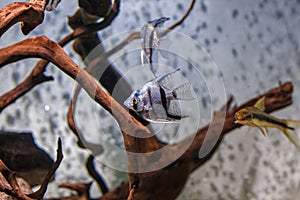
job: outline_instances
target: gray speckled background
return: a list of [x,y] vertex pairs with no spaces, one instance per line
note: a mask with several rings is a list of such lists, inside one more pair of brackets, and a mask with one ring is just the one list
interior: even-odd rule
[[[299,108],[300,88],[300,58],[299,53],[300,31],[300,0],[203,0],[198,2],[188,19],[177,30],[191,37],[201,44],[210,54],[221,71],[226,89],[226,93],[234,95],[236,103],[240,103],[277,85],[279,81],[294,81],[294,105],[273,114],[279,117],[291,119],[300,119]],[[270,130],[270,137],[263,137],[255,128],[246,134],[248,128],[244,127],[229,134],[224,140],[218,151],[208,163],[192,175],[179,199],[185,200],[208,199],[227,199],[292,200],[300,198],[300,160],[299,151],[277,130]],[[61,183],[67,181],[88,181],[89,179],[83,166],[82,160],[87,156],[86,152],[79,149],[74,146],[76,139],[68,129],[65,121],[68,103],[74,87],[73,81],[51,65],[47,71],[55,76],[55,82],[50,82],[39,86],[5,110],[0,116],[0,128],[8,130],[32,130],[38,144],[54,157],[57,136],[61,136],[63,140],[65,158],[57,173],[55,183]],[[145,22],[156,17],[165,16],[171,17],[171,22],[167,22],[166,27],[182,16],[189,5],[189,1],[172,0],[174,1],[162,0],[141,1],[125,0],[122,5],[120,14],[111,26],[101,33],[104,39],[120,32],[143,26]],[[56,41],[70,31],[66,24],[66,16],[72,15],[76,9],[76,1],[63,0],[56,11],[47,13],[44,24],[35,29],[29,36],[45,35]],[[31,59],[24,62],[19,62],[1,70],[0,77],[1,82],[0,89],[1,93],[15,86],[29,72],[37,60]],[[126,174],[114,171],[98,163],[99,168],[111,187],[116,186],[121,181],[118,177],[126,178]],[[16,25],[0,39],[0,47],[8,45],[26,38],[20,33],[19,25]],[[79,64],[81,63],[68,45],[65,49]],[[80,102],[88,109],[94,109],[84,98],[84,92]],[[52,183],[48,196],[56,195],[55,184]],[[1,7],[13,1],[1,0]],[[94,127],[91,120],[86,119],[91,122],[82,128]],[[94,195],[100,194],[94,188]],[[66,193],[61,189],[59,193]]]

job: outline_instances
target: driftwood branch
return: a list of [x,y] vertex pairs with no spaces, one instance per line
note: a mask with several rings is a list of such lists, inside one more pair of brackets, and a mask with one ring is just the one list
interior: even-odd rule
[[57,156],[56,161],[50,169],[42,184],[39,189],[35,192],[31,194],[28,194],[28,196],[34,199],[41,199],[43,198],[45,194],[49,183],[51,179],[54,175],[56,171],[60,165],[60,162],[61,164],[63,158],[62,147],[61,139],[59,137],[58,141]]
[[[125,39],[120,43],[110,50],[93,59],[88,65],[86,70],[93,76],[97,77],[97,69],[102,66],[102,65],[110,56],[119,51],[132,41],[140,38],[140,32],[134,32]],[[88,143],[81,137],[81,132],[77,126],[75,122],[74,115],[76,105],[77,97],[81,89],[80,85],[77,86],[73,94],[73,97],[71,103],[70,101],[67,117],[68,124],[70,128],[78,139],[78,146],[85,149]],[[184,16],[177,22],[168,28],[165,32],[165,34],[182,24],[187,17],[190,13],[196,1],[193,0],[190,5],[190,6]],[[101,83],[109,92],[113,91],[115,84],[107,84],[106,80],[102,82]],[[117,83],[121,75],[116,74],[117,80],[111,80],[109,82]],[[108,74],[103,77],[109,77],[109,80],[114,78],[113,74]],[[82,47],[80,49],[84,49],[84,45],[88,45],[91,43],[87,42],[85,43],[81,42]],[[84,53],[80,56],[83,58],[85,57],[86,53]],[[93,36],[88,40],[95,40]],[[158,141],[156,142],[161,144],[160,146],[164,145]],[[78,53],[86,51],[81,51],[77,50]],[[123,90],[128,90],[126,86]],[[71,21],[79,21],[74,19]],[[91,49],[88,46],[87,49]],[[75,17],[78,18],[78,16]]]
[[[225,122],[220,136],[217,143],[209,154],[200,159],[198,155],[199,150],[203,144],[204,138],[208,137],[215,139],[216,135],[207,135],[208,126],[214,126],[219,123],[221,119],[216,118],[208,125],[199,130],[194,137],[193,142],[187,151],[182,156],[169,166],[154,172],[144,173],[139,176],[140,180],[139,187],[135,189],[132,197],[134,199],[150,199],[154,197],[159,200],[170,199],[175,199],[177,195],[181,192],[190,174],[195,170],[203,165],[214,153],[225,135],[235,129],[242,126],[234,123],[234,113],[241,108],[252,105],[263,96],[265,96],[265,100],[266,112],[272,112],[283,108],[292,104],[292,98],[293,86],[291,82],[283,84],[276,88],[270,90],[265,93],[250,100],[237,107],[232,108],[226,112]],[[125,183],[115,190],[109,192],[100,198],[100,200],[109,200],[126,199],[129,195],[130,197],[129,184]],[[172,147],[173,153],[175,153],[185,141],[182,141]],[[159,180],[159,186],[157,186],[157,180]],[[230,104],[226,107],[229,108]]]
[[[47,60],[55,64],[59,68],[83,87],[91,98],[92,98],[100,105],[110,113],[114,115],[115,118],[121,127],[125,143],[125,146],[129,151],[134,152],[135,146],[135,140],[132,135],[141,135],[145,134],[148,136],[152,136],[148,129],[142,126],[138,121],[128,114],[128,112],[108,94],[98,86],[94,79],[83,69],[78,66],[74,62],[63,50],[60,46],[46,37],[43,36],[32,39],[28,39],[0,50],[0,68],[12,62],[15,62],[22,59],[35,57]],[[142,144],[141,151],[146,152],[144,151],[159,149],[160,145],[156,141],[155,137],[150,137],[146,138],[142,138]]]
[[19,22],[21,22],[21,29],[22,31],[25,35],[32,31],[35,27],[42,23],[44,18],[44,11],[46,4],[46,0],[32,0],[29,2],[19,2],[13,3],[7,6],[0,10],[0,38],[10,27]]
[[[53,80],[53,77],[48,77],[43,74],[47,65],[49,62],[45,60],[41,60],[34,68],[31,73],[23,82],[18,85],[12,90],[0,96],[0,112],[9,105],[15,102],[19,98],[25,94],[33,88],[39,84],[48,81]],[[105,28],[110,25],[112,21],[117,15],[119,11],[119,6],[120,2],[116,0],[112,8],[113,8],[110,15],[108,15],[108,19],[98,23],[97,24],[98,30],[90,29],[88,27],[84,28],[80,27],[75,29],[75,30],[57,43],[63,47],[71,41],[81,36],[88,35]],[[140,38],[140,32],[135,32],[130,35],[122,42],[106,53],[100,56],[99,60],[95,60],[91,65],[90,69],[87,71],[93,71],[97,65],[106,58],[117,52],[133,40]],[[169,27],[166,31],[167,32],[174,29],[183,23],[183,22],[190,13],[196,1],[194,0],[191,4],[188,10],[182,18],[177,22]],[[0,27],[5,25],[0,19]],[[83,29],[86,30],[81,34],[75,34],[82,32]]]
[[94,179],[98,185],[102,193],[103,194],[107,193],[109,191],[108,187],[103,178],[97,171],[95,168],[94,161],[94,156],[90,155],[88,158],[86,165],[86,167],[90,176],[94,178]]
[[[0,112],[9,105],[15,102],[19,98],[25,94],[33,88],[39,84],[44,82],[53,80],[53,77],[44,76],[44,72],[49,62],[46,60],[40,60],[34,68],[31,73],[24,81],[8,92],[0,96]],[[101,22],[97,23],[98,30],[101,30],[107,27],[119,13],[119,6],[120,2],[116,0],[112,8],[110,14]],[[61,40],[58,44],[63,47],[71,41],[80,36],[75,34],[73,32]],[[5,27],[8,19],[4,20],[5,14],[4,12],[3,17],[3,21],[1,20],[0,21],[0,33],[6,31]],[[37,5],[41,5],[41,2],[45,3],[46,1],[37,0]],[[6,7],[1,10],[9,12],[9,8]],[[82,26],[77,29],[82,29]],[[0,19],[1,19],[1,13],[0,11]],[[90,33],[88,30],[86,34]],[[29,3],[25,3],[26,5]],[[0,36],[1,38],[1,33]]]
[[47,76],[43,73],[45,69],[38,66],[37,66],[25,80],[16,87],[13,89],[0,96],[0,113],[8,106],[15,102],[16,100],[25,94],[32,89],[37,85],[45,82],[54,80],[55,79],[51,76]]
[[[221,136],[219,139],[219,143],[224,138],[222,137],[236,128],[241,127],[241,125],[234,123],[235,119],[234,118],[234,114],[240,109],[249,106],[253,106],[257,100],[258,100],[263,96],[265,96],[265,111],[268,113],[276,111],[292,104],[292,98],[293,86],[291,82],[287,82],[287,83],[280,85],[276,88],[270,90],[265,93],[258,96],[244,103],[237,107],[232,108],[232,109],[227,111],[225,119],[223,128],[222,129]],[[198,131],[194,140],[194,141],[189,148],[187,152],[183,155],[189,157],[189,154],[197,157],[198,155],[197,153],[199,150],[205,137],[209,137],[210,138],[215,139],[215,135],[213,133],[209,135],[207,135],[207,131],[210,125],[213,127],[218,125],[218,123],[224,119],[220,119],[216,117],[209,125],[204,127]],[[211,157],[209,156],[202,159],[193,159],[195,161],[191,169],[195,169],[201,166],[204,160],[205,161]],[[230,109],[230,106],[226,107]]]
[[[114,48],[100,56],[90,64],[87,70],[81,68],[63,51],[62,46],[77,38],[88,42],[93,33],[110,25],[119,12],[120,0],[115,0],[113,5],[109,5],[111,9],[103,9],[110,12],[104,12],[98,16],[104,17],[100,23],[84,23],[78,27],[74,27],[74,31],[63,39],[58,44],[43,36],[25,40],[0,50],[0,69],[10,63],[29,58],[38,58],[45,59],[38,63],[30,75],[14,89],[0,97],[0,111],[23,95],[36,85],[52,79],[52,77],[46,77],[43,73],[48,62],[52,62],[61,70],[77,82],[80,86],[75,92],[76,99],[81,86],[92,99],[110,113],[116,120],[120,127],[124,141],[124,145],[127,152],[146,153],[142,161],[128,155],[128,169],[132,169],[163,162],[163,159],[181,151],[187,142],[192,140],[192,144],[180,157],[166,167],[154,171],[137,173],[129,171],[129,182],[123,184],[118,188],[109,192],[104,182],[95,169],[91,157],[87,160],[87,167],[90,174],[98,183],[104,194],[100,199],[175,199],[182,190],[190,174],[205,163],[214,154],[225,135],[241,125],[234,123],[234,113],[242,107],[254,104],[261,96],[265,96],[266,112],[271,112],[292,104],[291,96],[293,89],[292,83],[286,83],[259,96],[237,107],[230,109],[232,98],[222,110],[227,112],[224,117],[218,111],[210,123],[210,124],[200,129],[191,137],[185,139],[177,144],[167,145],[159,141],[152,132],[131,115],[113,98],[101,88],[92,76],[97,65],[122,48],[132,40],[139,38],[139,33],[135,32]],[[0,36],[18,21],[23,23],[22,31],[26,34],[43,21],[45,0],[34,0],[27,3],[12,4],[0,10]],[[59,139],[57,160],[41,187],[37,192],[30,194],[24,194],[16,181],[15,173],[6,167],[4,163],[0,160],[0,171],[8,184],[0,184],[0,190],[19,199],[41,199],[44,195],[51,177],[54,173],[62,160],[61,144]],[[76,190],[80,199],[89,199],[89,192],[90,184],[67,184],[63,186]],[[204,139],[218,142],[204,157],[199,158],[198,154],[199,150],[203,145]],[[184,22],[195,4],[196,0],[192,0],[191,4],[185,15],[179,21],[162,33],[164,35]],[[70,126],[74,132],[78,131],[73,117],[74,113],[75,102],[71,102],[71,111],[68,115]],[[79,1],[84,12],[97,16],[89,2]],[[84,58],[87,54],[88,47],[84,44],[76,50]],[[167,146],[165,154],[153,158],[153,152]],[[221,135],[213,128],[222,126]],[[9,9],[13,10],[13,14],[9,13]]]
[[[97,68],[102,67],[101,63],[104,63],[108,57],[121,49],[125,46],[131,41],[140,38],[140,32],[135,32],[130,35],[123,41],[107,52],[99,56],[89,63],[87,70],[88,72],[96,77]],[[77,97],[80,91],[81,87],[77,86],[74,92],[72,100],[69,107],[67,118],[68,124],[70,128],[74,133],[78,139],[78,145],[83,148],[88,145],[83,137],[79,137],[82,135],[80,130],[77,128],[74,117],[74,110],[76,106]],[[196,1],[193,0],[190,5],[190,6],[184,16],[180,20],[170,27],[163,32],[162,36],[165,35],[172,30],[183,23],[184,21],[189,15]],[[129,178],[131,191],[134,191],[137,186],[136,185],[139,181],[141,175],[134,173],[130,173]],[[81,57],[85,58],[86,51],[80,51],[77,49],[84,49],[87,44],[87,50],[90,43],[86,41],[86,44],[82,41],[81,42],[77,42],[84,47],[78,48],[78,43],[76,48],[78,53],[82,53]],[[143,146],[143,143],[140,143],[140,139],[135,140],[135,148],[134,152],[141,152],[141,146]],[[153,140],[161,147],[165,145],[165,144],[159,141],[153,136]],[[129,165],[135,165],[136,161],[129,157],[128,160]],[[109,88],[105,87],[108,91],[112,91],[113,88],[109,87]],[[86,40],[95,40],[94,37],[91,37]],[[152,152],[149,148],[146,152]],[[112,76],[104,76],[106,77],[110,77],[112,80]],[[134,168],[137,166],[128,166]],[[126,142],[125,138],[123,142]],[[106,83],[108,81],[103,81]],[[114,81],[117,82],[118,80]]]
[[0,172],[6,180],[9,185],[8,184],[5,188],[4,184],[1,184],[0,187],[0,191],[1,191],[7,194],[22,200],[30,200],[30,198],[25,195],[22,191],[17,181],[16,177],[16,173],[12,171],[0,160]]
[[0,131],[0,158],[6,165],[9,169],[16,172],[17,176],[23,178],[31,186],[41,185],[50,168],[54,164],[54,160],[50,158],[50,156],[36,145],[33,136],[31,132],[19,132],[21,131],[14,132]]
[[84,184],[80,183],[65,183],[60,185],[61,189],[62,188],[72,189],[70,190],[76,191],[77,195],[75,196],[67,197],[66,200],[91,200],[89,192],[91,184],[91,183]]
[[162,33],[161,37],[162,37],[168,33],[169,32],[176,28],[176,27],[180,25],[184,22],[191,12],[196,2],[196,0],[192,0],[190,5],[183,17],[177,22],[171,26],[167,28],[167,30]]

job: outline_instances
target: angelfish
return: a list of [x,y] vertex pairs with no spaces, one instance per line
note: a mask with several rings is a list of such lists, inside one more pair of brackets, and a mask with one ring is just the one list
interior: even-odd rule
[[[157,60],[158,54],[158,50],[160,43],[160,37],[159,39],[160,30],[165,22],[171,18],[166,17],[162,17],[148,22],[142,28],[140,35],[142,47],[141,54],[141,61],[142,65],[146,64],[146,63],[150,64],[150,69],[155,76],[156,70],[152,64],[157,62]],[[145,63],[145,59],[146,57],[146,61]]]
[[271,127],[279,129],[282,133],[284,133],[289,140],[297,147],[300,149],[300,146],[297,137],[293,134],[295,130],[295,128],[300,126],[300,121],[290,120],[280,119],[272,116],[264,112],[265,108],[264,102],[265,98],[266,97],[263,97],[260,99],[252,106],[240,109],[239,111],[235,113],[235,123],[246,125],[250,127],[257,127],[263,135],[267,135],[268,131],[267,127],[268,128]]
[[160,76],[152,80],[147,82],[141,87],[133,92],[124,103],[125,106],[139,114],[144,120],[151,122],[175,122],[187,117],[186,115],[182,115],[179,106],[175,103],[171,103],[175,100],[191,100],[196,98],[193,97],[192,90],[190,83],[185,83],[180,85],[173,89],[166,87],[164,83],[167,79],[171,78],[174,74],[180,70],[179,68],[174,71]]

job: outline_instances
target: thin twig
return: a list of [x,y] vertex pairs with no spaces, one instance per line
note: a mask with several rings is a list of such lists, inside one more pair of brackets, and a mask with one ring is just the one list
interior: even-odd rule
[[127,200],[133,200],[133,196],[135,192],[136,187],[134,184],[133,186],[130,190]]
[[64,183],[59,186],[59,187],[64,188],[70,189],[76,191],[76,193],[79,195],[68,198],[66,199],[70,200],[91,200],[89,192],[90,188],[92,183],[83,184],[81,183]]
[[0,160],[0,172],[7,181],[11,187],[12,188],[1,188],[1,190],[7,194],[22,200],[30,200],[32,199],[28,197],[24,194],[19,185],[16,178],[16,173],[13,171],[12,171],[5,165],[1,159]]
[[55,79],[51,76],[47,76],[42,72],[44,71],[39,71],[35,76],[36,70],[44,70],[38,67],[32,71],[32,72],[25,80],[16,87],[13,89],[0,96],[0,113],[8,106],[15,102],[18,98],[24,95],[29,91],[35,87],[37,85],[45,82],[54,80]]
[[90,155],[87,160],[86,165],[86,167],[90,176],[94,178],[94,179],[98,185],[103,194],[107,193],[109,190],[107,185],[106,182],[105,182],[103,177],[99,174],[95,168],[94,164],[93,160],[94,162],[94,156],[92,155]]
[[168,29],[164,31],[161,36],[162,37],[174,29],[178,26],[181,25],[190,14],[196,2],[196,0],[192,0],[190,5],[188,9],[182,18],[177,22],[171,26],[167,28]]
[[36,192],[26,195],[34,199],[42,199],[47,190],[48,185],[51,179],[54,175],[56,171],[60,165],[60,162],[61,164],[63,158],[62,147],[61,139],[59,137],[58,141],[57,156],[56,161],[50,169],[42,184],[39,189]]

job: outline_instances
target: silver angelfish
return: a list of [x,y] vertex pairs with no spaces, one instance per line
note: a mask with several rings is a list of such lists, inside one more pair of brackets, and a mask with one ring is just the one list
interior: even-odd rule
[[[153,65],[153,63],[157,63],[157,60],[153,60],[158,58],[159,38],[159,34],[164,23],[165,22],[171,18],[166,17],[162,17],[157,19],[150,21],[145,25],[144,25],[140,34],[142,46],[141,55],[141,59],[142,65],[146,64],[146,62],[150,64],[150,69],[155,76],[156,71]],[[146,61],[145,63],[145,59],[146,57]]]
[[189,116],[182,115],[179,105],[175,103],[177,99],[178,100],[192,100],[196,98],[193,96],[192,89],[190,83],[185,83],[180,85],[173,89],[168,88],[164,83],[170,79],[174,74],[180,70],[179,67],[177,70],[158,77],[146,83],[141,87],[132,93],[129,97],[124,103],[125,106],[139,114],[144,120],[151,122],[175,122],[187,117]]

